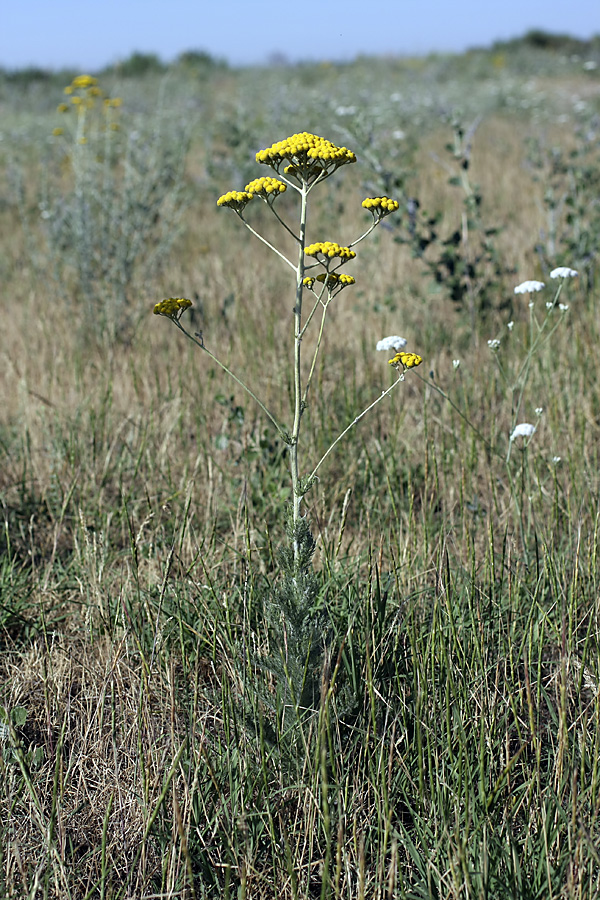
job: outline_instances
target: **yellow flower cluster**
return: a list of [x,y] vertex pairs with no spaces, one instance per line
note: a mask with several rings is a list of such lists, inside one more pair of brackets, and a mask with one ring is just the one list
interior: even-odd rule
[[344,262],[352,259],[356,257],[356,252],[347,247],[343,247],[336,243],[327,241],[325,242],[317,242],[312,244],[305,248],[305,254],[316,258],[320,256],[330,259],[338,257]]
[[327,286],[331,287],[334,285],[346,286],[354,284],[356,283],[354,277],[344,274],[330,273],[326,274],[324,273],[317,276],[316,280],[321,283],[327,282]]
[[397,369],[401,368],[404,370],[419,366],[422,362],[422,357],[417,354],[400,351],[393,358],[389,360],[389,365],[390,365]]
[[265,197],[268,195],[275,195],[287,191],[287,185],[281,181],[272,177],[267,176],[258,178],[246,185],[245,191],[254,194]]
[[72,88],[86,88],[95,87],[98,82],[97,78],[86,74],[82,74],[74,78],[72,82]]
[[245,207],[253,198],[254,194],[248,191],[230,191],[218,198],[217,202],[217,206],[223,206],[228,207],[237,212],[241,212]]
[[374,198],[367,198],[362,201],[362,207],[371,211],[373,215],[383,219],[384,216],[396,211],[399,207],[398,201],[390,199],[386,197],[378,197]]
[[326,176],[342,165],[355,162],[357,156],[345,147],[339,147],[326,139],[310,133],[302,132],[275,143],[270,147],[260,151],[256,155],[257,162],[264,163],[279,171],[282,164],[289,163],[284,169],[285,173],[291,176],[295,176],[300,180],[312,180],[322,174]]
[[169,298],[159,302],[154,306],[153,313],[156,315],[160,315],[168,317],[172,319],[179,319],[184,310],[192,306],[192,302],[188,299],[184,298]]

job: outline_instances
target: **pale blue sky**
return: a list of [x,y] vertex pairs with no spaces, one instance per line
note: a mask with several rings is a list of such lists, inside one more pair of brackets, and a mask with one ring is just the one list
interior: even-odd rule
[[92,70],[124,58],[136,50],[156,53],[167,62],[186,49],[204,50],[235,64],[266,62],[272,54],[283,53],[290,61],[322,59],[336,60],[351,59],[360,54],[421,54],[433,51],[460,51],[475,45],[488,45],[492,40],[517,36],[534,27],[584,38],[600,33],[600,0],[424,0],[348,0],[295,3],[290,0],[146,0],[3,0],[0,18],[0,66],[10,68],[32,65],[54,68],[66,66]]

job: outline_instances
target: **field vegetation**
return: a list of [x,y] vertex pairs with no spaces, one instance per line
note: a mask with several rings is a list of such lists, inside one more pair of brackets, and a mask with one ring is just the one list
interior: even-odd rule
[[[600,369],[600,44],[536,32],[517,40],[456,56],[234,69],[204,53],[186,53],[169,66],[143,53],[87,79],[76,72],[0,72],[0,204],[2,304],[0,443],[0,810],[0,896],[10,898],[238,898],[242,900],[368,900],[434,898],[539,900],[600,897]],[[245,383],[290,431],[294,412],[294,278],[217,198],[273,171],[256,163],[256,152],[303,130],[324,137],[358,156],[311,195],[306,239],[347,245],[369,226],[363,198],[388,196],[399,202],[343,270],[357,280],[331,302],[300,436],[308,473],[343,430],[399,377],[375,344],[387,335],[402,335],[423,361],[334,447],[302,500],[302,535],[294,518],[288,447],[257,403],[208,355],[152,310],[164,298],[190,298],[181,323]],[[252,227],[288,255],[297,251],[268,208],[256,202],[243,214]],[[285,221],[297,221],[296,201],[289,190],[276,201]]]

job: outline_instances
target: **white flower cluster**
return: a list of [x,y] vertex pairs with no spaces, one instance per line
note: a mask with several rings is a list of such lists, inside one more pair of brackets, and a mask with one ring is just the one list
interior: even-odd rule
[[392,335],[384,338],[378,341],[376,347],[377,351],[389,351],[393,350],[397,352],[403,350],[407,344],[407,340],[404,338],[396,335]]

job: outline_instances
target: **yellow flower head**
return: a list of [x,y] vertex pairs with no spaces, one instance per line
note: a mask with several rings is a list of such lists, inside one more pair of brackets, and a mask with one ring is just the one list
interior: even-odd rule
[[287,185],[281,181],[272,177],[267,176],[255,179],[245,186],[245,191],[259,196],[265,199],[276,196],[286,191]]
[[52,135],[55,136],[60,136],[64,133],[62,128],[58,127],[57,127],[52,130]]
[[67,95],[71,95],[73,92],[73,87],[70,85],[64,88],[64,94]]
[[303,286],[309,289],[309,290],[312,289],[315,282],[315,278],[308,276],[310,277],[305,277],[303,280]]
[[114,97],[116,98],[111,98],[108,102],[111,107],[116,108],[122,106],[123,100],[119,97]]
[[94,86],[97,84],[97,78],[86,74],[82,74],[74,78],[72,82],[72,88],[86,88]]
[[185,309],[186,309],[192,306],[192,302],[188,299],[184,298],[169,298],[159,302],[154,306],[153,313],[156,315],[161,315],[170,318],[174,320],[178,320]]
[[317,242],[312,244],[305,248],[305,254],[314,257],[320,262],[324,263],[328,260],[335,258],[339,258],[343,263],[356,257],[356,252],[347,247],[343,247],[336,243],[327,241],[325,242]]
[[397,369],[402,368],[403,371],[417,366],[422,363],[422,357],[417,354],[400,351],[393,358],[389,360],[389,365],[390,365]]
[[69,111],[70,107],[65,103],[60,103],[57,108],[57,112],[61,113],[65,113]]
[[82,105],[83,101],[83,99],[79,96],[74,96],[72,97],[71,98],[71,103],[74,105],[78,106]]
[[362,201],[362,207],[369,210],[376,220],[380,220],[387,215],[398,210],[399,206],[398,201],[390,199],[386,197],[377,197],[375,198],[367,198]]
[[314,181],[318,176],[326,177],[341,166],[356,161],[356,155],[345,147],[338,147],[327,139],[303,131],[276,143],[270,147],[260,151],[256,155],[257,162],[264,163],[279,171],[283,165],[285,173],[301,182]]
[[354,277],[343,274],[331,273],[317,275],[316,280],[321,283],[326,283],[328,288],[330,289],[335,286],[342,288],[356,283]]
[[218,198],[217,205],[220,206],[228,207],[239,213],[243,210],[248,203],[253,199],[254,194],[248,191],[231,191]]

